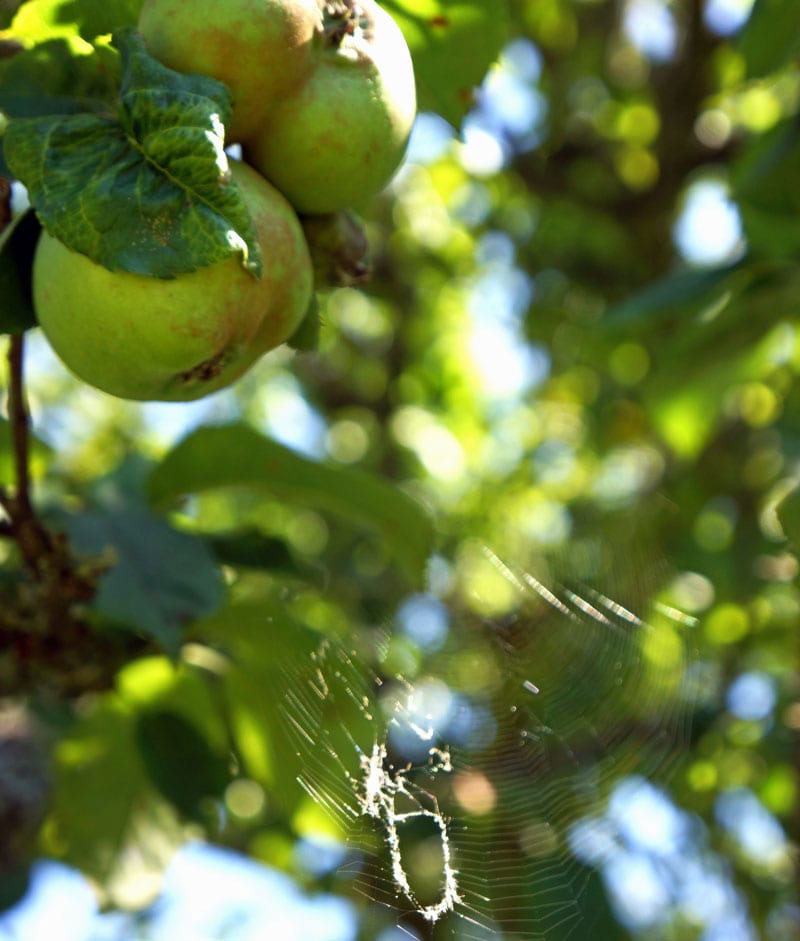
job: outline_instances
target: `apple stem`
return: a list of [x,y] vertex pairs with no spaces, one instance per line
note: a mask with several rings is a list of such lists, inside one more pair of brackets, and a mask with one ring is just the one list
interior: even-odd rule
[[371,25],[371,21],[367,13],[356,0],[334,0],[325,4],[323,15],[323,33],[326,45],[336,48],[340,48],[347,36],[353,36],[358,32],[368,31]]

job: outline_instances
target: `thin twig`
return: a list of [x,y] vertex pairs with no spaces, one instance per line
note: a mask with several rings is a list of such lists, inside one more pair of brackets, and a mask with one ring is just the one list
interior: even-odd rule
[[16,507],[19,514],[27,516],[33,514],[30,493],[29,454],[29,419],[24,392],[23,362],[24,346],[24,335],[20,333],[11,336],[8,358],[10,371],[10,380],[8,396],[8,406],[9,416],[12,426],[14,461],[16,480]]
[[[0,176],[0,232],[1,234],[10,223],[11,219],[11,182],[7,177]],[[9,517],[12,516],[14,504],[12,499],[5,486],[0,483],[0,505]]]

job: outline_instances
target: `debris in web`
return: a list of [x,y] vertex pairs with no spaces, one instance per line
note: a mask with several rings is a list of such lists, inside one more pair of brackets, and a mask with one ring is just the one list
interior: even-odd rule
[[[425,920],[434,922],[461,902],[456,874],[452,864],[447,822],[440,810],[434,795],[424,794],[406,778],[408,769],[395,769],[389,763],[385,744],[375,743],[370,755],[361,754],[362,783],[352,782],[356,787],[359,805],[363,813],[379,821],[384,828],[386,841],[390,856],[393,878],[408,900]],[[427,905],[421,904],[412,890],[403,860],[398,829],[398,825],[420,818],[430,819],[439,831],[443,864],[443,891],[437,903]],[[429,751],[429,767],[432,774],[453,772],[449,751],[433,747]],[[411,811],[399,812],[396,805],[398,795],[403,795],[410,800],[414,807]],[[423,797],[432,802],[432,807],[425,807]]]

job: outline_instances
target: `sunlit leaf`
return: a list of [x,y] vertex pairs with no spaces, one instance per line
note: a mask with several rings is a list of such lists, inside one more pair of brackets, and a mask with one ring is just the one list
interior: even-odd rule
[[148,55],[138,34],[124,30],[115,40],[123,56],[124,72],[117,117],[89,114],[11,120],[4,139],[5,158],[17,178],[27,186],[31,201],[46,229],[65,244],[109,268],[169,278],[238,254],[253,275],[261,274],[261,259],[252,219],[237,185],[231,180],[224,150],[224,125],[230,117],[230,95],[223,84],[204,76],[180,74],[166,68]]
[[136,799],[146,785],[144,771],[135,744],[132,718],[112,695],[95,706],[91,713],[63,735],[56,753],[56,797],[52,815],[48,823],[46,851],[103,881],[117,864],[117,855],[129,834],[137,804]]
[[[14,442],[12,426],[7,419],[0,417],[0,481],[5,483],[12,482],[14,475]],[[28,441],[30,466],[37,474],[52,456],[52,450],[47,444],[34,434],[29,434]]]
[[411,49],[420,94],[419,99],[420,109],[436,111],[456,127],[473,104],[475,87],[480,84],[490,66],[497,58],[508,35],[508,9],[506,0],[388,0],[383,4],[400,26]]
[[27,0],[18,12],[11,26],[12,34],[27,44],[40,43],[56,36],[71,37],[77,35],[88,40],[104,34],[109,34],[124,27],[135,25],[142,0]]
[[198,624],[197,633],[226,654],[230,662],[222,678],[226,690],[231,730],[235,738],[237,751],[243,763],[243,773],[268,786],[285,807],[292,807],[304,794],[296,785],[297,757],[287,735],[284,711],[284,695],[295,681],[298,664],[308,665],[309,657],[320,641],[320,636],[288,615],[285,603],[277,596],[268,595],[257,601],[228,605]]

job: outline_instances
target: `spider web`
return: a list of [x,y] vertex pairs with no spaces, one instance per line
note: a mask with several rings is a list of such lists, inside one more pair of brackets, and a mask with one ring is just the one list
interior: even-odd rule
[[[514,587],[519,599],[516,615],[501,625],[464,625],[487,635],[489,658],[475,665],[476,681],[466,690],[454,689],[441,678],[458,647],[447,647],[426,661],[424,670],[413,681],[369,668],[370,653],[327,640],[290,677],[283,713],[301,764],[300,784],[338,823],[352,850],[343,871],[358,893],[397,912],[396,924],[411,937],[543,941],[590,938],[602,908],[598,875],[580,861],[577,822],[602,808],[615,781],[630,775],[666,780],[688,736],[688,697],[683,686],[686,628],[692,619],[657,604],[646,619],[601,593],[548,584],[529,571],[516,570],[487,550],[494,569]],[[376,644],[378,663],[387,638]]]

